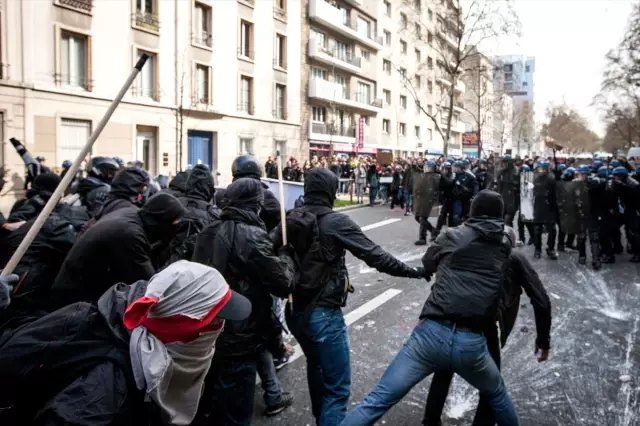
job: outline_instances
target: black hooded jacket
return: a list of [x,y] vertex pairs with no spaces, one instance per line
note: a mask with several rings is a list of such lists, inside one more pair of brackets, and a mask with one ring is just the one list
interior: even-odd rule
[[504,233],[504,225],[502,220],[480,216],[468,219],[463,225],[445,230],[428,249],[421,261],[427,274],[436,274],[436,279],[420,316],[421,319],[426,318],[453,321],[462,326],[481,329],[492,321],[496,320],[501,293],[501,276],[505,262],[511,251],[511,243]]
[[96,214],[101,205],[105,202],[110,190],[110,185],[92,176],[86,178],[79,181],[76,191],[80,198],[82,206],[86,207],[89,214],[92,218]]
[[0,407],[13,407],[0,412],[0,424],[7,426],[37,425],[48,426],[68,425],[99,426],[128,426],[157,424],[157,409],[144,402],[144,393],[137,389],[131,368],[129,349],[130,332],[124,327],[122,319],[127,306],[134,300],[144,296],[147,282],[142,281],[131,285],[119,284],[112,287],[94,304],[79,302],[65,307],[30,323],[0,341],[0,375],[5,385],[0,390]]
[[272,294],[279,297],[287,297],[293,285],[294,273],[294,263],[285,252],[279,254],[275,251],[264,224],[257,214],[263,202],[263,190],[260,180],[248,178],[242,178],[235,181],[226,189],[224,203],[220,220],[210,225],[198,236],[192,260],[215,268],[222,274],[232,289],[248,298],[252,305],[252,314],[244,321],[226,321],[224,330],[216,343],[216,357],[245,357],[254,359],[258,351],[266,345],[271,332],[271,320]]
[[205,225],[214,220],[219,218],[219,210],[214,207],[212,202],[215,192],[213,177],[207,168],[196,166],[190,171],[186,184],[186,190],[181,196],[176,196],[187,210],[187,216],[193,216],[203,221]]
[[145,189],[149,184],[149,178],[145,171],[134,167],[130,167],[121,170],[115,175],[108,194],[102,204],[98,207],[96,212],[89,222],[84,226],[79,235],[79,237],[103,217],[111,213],[120,209],[132,207],[139,207],[146,202],[146,193]]
[[170,194],[176,197],[180,197],[184,195],[187,189],[187,180],[189,177],[189,171],[182,171],[178,173],[173,177],[169,183],[168,188],[162,190],[161,192]]
[[119,282],[129,284],[139,280],[147,280],[156,273],[150,258],[152,243],[175,233],[176,226],[173,222],[185,215],[184,208],[175,197],[168,194],[158,194],[150,199],[141,209],[131,208],[118,210],[97,223],[78,240],[67,256],[55,280],[51,292],[55,308],[79,301],[95,302],[106,289]]
[[49,172],[38,175],[34,180],[31,188],[27,192],[27,197],[26,201],[12,211],[7,221],[11,223],[27,221],[38,216],[48,201],[60,182],[60,178],[54,174]]
[[[403,277],[416,277],[416,269],[410,267],[389,254],[365,235],[357,224],[347,215],[337,212],[332,212],[339,181],[337,176],[326,168],[313,168],[307,176],[304,183],[304,206],[300,208],[318,216],[318,228],[322,250],[311,261],[323,264],[323,281],[319,289],[305,293],[300,292],[293,305],[295,309],[305,309],[314,301],[317,306],[332,307],[340,307],[345,306],[348,292],[350,288],[348,273],[345,263],[345,256],[347,250],[371,267],[389,275]],[[281,231],[278,227],[273,235],[275,247],[280,247],[282,243]],[[305,237],[291,235],[291,242]],[[302,287],[307,283],[298,283],[296,287]]]

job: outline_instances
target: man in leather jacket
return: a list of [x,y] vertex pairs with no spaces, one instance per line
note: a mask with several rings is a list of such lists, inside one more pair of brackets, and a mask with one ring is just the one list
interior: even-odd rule
[[[349,216],[332,210],[338,187],[338,177],[326,168],[313,168],[305,178],[304,204],[300,209],[317,217],[319,238],[321,249],[308,254],[299,270],[316,271],[317,285],[310,289],[307,275],[302,273],[296,284],[288,325],[301,346],[307,358],[307,374],[313,414],[319,426],[338,425],[345,416],[350,392],[351,379],[348,331],[341,308],[346,305],[347,295],[354,290],[349,282],[348,273],[345,263],[345,255],[347,250],[373,268],[392,276],[418,278],[425,276],[422,268],[412,268],[394,257],[368,238],[359,227]],[[289,241],[298,241],[302,237],[290,231]],[[281,242],[281,235],[275,234],[274,241],[276,248]],[[294,228],[288,224],[287,230]]]
[[222,274],[233,290],[249,299],[252,305],[251,315],[243,321],[227,321],[223,332],[216,343],[216,351],[211,369],[208,374],[204,393],[195,425],[250,426],[253,413],[254,393],[258,359],[267,348],[271,331],[271,318],[272,294],[285,299],[291,290],[294,278],[294,262],[288,254],[288,246],[276,252],[267,232],[266,226],[259,216],[264,200],[262,184],[258,179],[239,178],[226,188],[220,220],[210,225],[197,239],[193,260],[215,268]]

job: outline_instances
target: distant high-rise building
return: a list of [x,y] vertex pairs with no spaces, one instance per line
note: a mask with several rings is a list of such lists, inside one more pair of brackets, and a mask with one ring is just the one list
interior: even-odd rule
[[533,155],[532,148],[535,139],[534,104],[534,86],[535,58],[518,55],[494,56],[494,90],[504,96],[510,96],[513,101],[512,129],[511,134],[513,142],[513,153],[521,155]]

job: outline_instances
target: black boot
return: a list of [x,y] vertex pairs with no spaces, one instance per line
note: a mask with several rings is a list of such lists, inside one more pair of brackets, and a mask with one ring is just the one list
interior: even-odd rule
[[557,254],[555,251],[547,249],[546,252],[547,256],[552,260],[557,260],[558,258]]
[[595,271],[600,270],[602,266],[600,259],[601,258],[601,254],[599,234],[596,232],[592,232],[589,234],[589,238],[591,250],[592,266]]
[[585,265],[586,263],[586,256],[582,257],[584,256],[579,256],[578,261],[579,264],[581,265]]
[[602,254],[600,257],[600,262],[603,264],[615,264],[615,256],[611,255]]
[[426,239],[427,230],[422,218],[420,218],[419,223],[419,236],[418,240],[416,240],[414,244],[418,246],[422,246],[427,244]]
[[536,259],[540,259],[541,257],[541,252],[537,250],[534,253],[534,258]]
[[434,228],[431,232],[431,240],[432,242],[435,241],[438,236],[440,232],[440,229],[436,228]]
[[562,243],[558,243],[557,250],[559,252],[565,252],[565,247]]

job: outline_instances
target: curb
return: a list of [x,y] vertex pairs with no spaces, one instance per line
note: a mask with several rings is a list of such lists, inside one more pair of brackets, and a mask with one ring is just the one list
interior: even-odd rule
[[[332,210],[336,211],[341,212],[347,211],[354,210],[361,208],[369,207],[369,203],[364,203],[362,204],[357,204],[336,208]],[[376,200],[374,204],[377,205],[381,204],[381,200]]]

